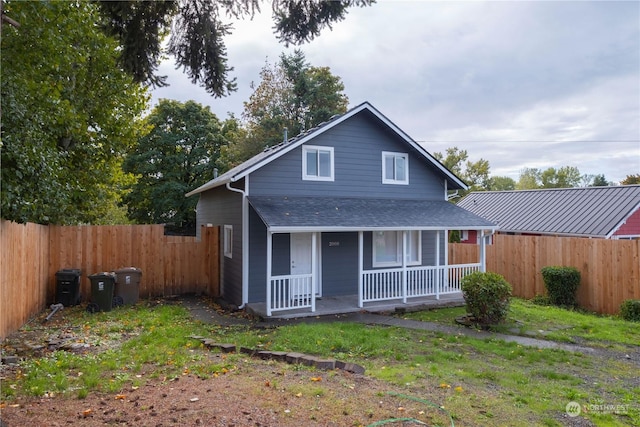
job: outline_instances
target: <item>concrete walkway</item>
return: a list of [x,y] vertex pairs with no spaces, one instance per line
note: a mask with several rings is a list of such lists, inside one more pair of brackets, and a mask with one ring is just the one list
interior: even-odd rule
[[502,340],[506,342],[513,342],[525,346],[543,349],[556,349],[587,354],[593,354],[597,351],[593,348],[539,339],[479,330],[467,327],[404,319],[399,317],[363,312],[290,319],[273,319],[257,322],[244,318],[219,314],[205,299],[197,297],[184,297],[181,302],[190,312],[194,319],[210,324],[217,324],[223,326],[231,326],[235,325],[248,326],[259,328],[267,328],[302,323],[325,322],[356,322],[371,325],[380,325],[435,332],[453,335],[458,335],[485,340],[489,339]]

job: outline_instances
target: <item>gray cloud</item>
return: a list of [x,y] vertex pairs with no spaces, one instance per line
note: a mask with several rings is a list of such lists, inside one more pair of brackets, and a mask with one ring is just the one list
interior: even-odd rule
[[[312,66],[329,66],[334,74],[341,77],[352,105],[368,100],[431,152],[442,151],[454,145],[469,152],[470,160],[489,159],[493,175],[506,175],[516,178],[523,167],[547,168],[568,165],[577,167],[584,174],[604,174],[608,180],[619,181],[629,174],[640,173],[640,27],[638,2],[382,2],[367,8],[352,9],[346,19],[302,48]],[[292,52],[278,43],[271,31],[271,18],[267,12],[250,21],[235,23],[235,32],[227,41],[229,61],[238,80],[239,91],[226,99],[212,99],[200,88],[194,86],[168,63],[162,65],[161,72],[170,75],[171,87],[154,90],[153,98],[190,99],[209,106],[222,119],[230,112],[241,115],[243,103],[251,96],[250,82],[259,82],[259,72],[267,58],[273,64],[282,52]]]

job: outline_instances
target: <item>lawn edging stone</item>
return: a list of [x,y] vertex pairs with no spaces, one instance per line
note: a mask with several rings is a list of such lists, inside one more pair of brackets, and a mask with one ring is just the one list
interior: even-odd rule
[[201,341],[203,345],[209,349],[217,349],[224,353],[240,352],[251,357],[256,357],[265,360],[271,360],[293,364],[300,364],[322,370],[331,370],[338,369],[355,374],[365,374],[365,368],[360,365],[353,363],[321,358],[315,356],[302,353],[277,351],[259,350],[247,347],[237,346],[233,344],[216,342],[210,339],[198,336],[190,336],[189,338]]

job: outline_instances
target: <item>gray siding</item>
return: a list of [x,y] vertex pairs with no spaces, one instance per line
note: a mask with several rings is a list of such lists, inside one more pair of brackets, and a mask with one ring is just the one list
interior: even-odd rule
[[[250,194],[255,196],[264,195],[358,197],[442,200],[444,196],[444,179],[439,177],[434,168],[420,155],[416,153],[399,137],[384,127],[380,127],[368,112],[355,116],[313,139],[309,145],[329,146],[334,147],[335,172],[333,182],[313,181],[302,180],[302,147],[297,148],[252,173],[250,180]],[[409,153],[409,185],[382,184],[382,151]]]
[[[223,187],[219,187],[202,193],[201,192],[197,207],[197,233],[200,238],[200,229],[202,225],[210,224],[221,227],[220,235],[221,239],[221,292],[224,299],[229,302],[238,305],[242,304],[242,212],[242,195],[232,192]],[[233,225],[232,258],[225,257],[222,252],[222,239],[224,238],[223,225]]]
[[[323,233],[321,238],[322,266],[322,296],[354,295],[358,293],[358,233],[353,232],[351,233]],[[330,246],[328,242],[338,242],[339,246]]]
[[249,291],[248,300],[250,303],[255,302],[262,302],[266,301],[266,286],[267,234],[266,227],[252,207],[249,207],[249,242],[249,257],[251,265],[249,269]]

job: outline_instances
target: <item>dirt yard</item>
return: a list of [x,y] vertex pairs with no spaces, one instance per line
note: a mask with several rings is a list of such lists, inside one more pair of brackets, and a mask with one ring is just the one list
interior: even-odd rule
[[[83,399],[54,396],[13,401],[1,408],[1,416],[5,426],[87,426],[108,425],[153,426],[364,426],[389,419],[414,418],[430,425],[449,425],[448,417],[442,410],[408,399],[405,395],[393,396],[389,384],[339,370],[324,372],[296,368],[281,362],[264,361],[253,358],[238,358],[233,369],[222,375],[204,380],[188,373],[171,380],[155,379],[136,389],[130,387],[116,394],[91,393]],[[414,422],[406,421],[402,425],[419,425]]]

